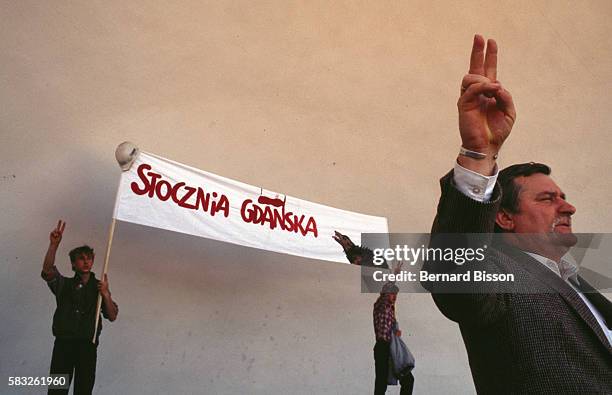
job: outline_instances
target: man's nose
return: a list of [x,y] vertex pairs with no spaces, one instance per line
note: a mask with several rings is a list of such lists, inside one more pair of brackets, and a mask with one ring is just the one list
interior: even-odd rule
[[560,207],[559,208],[559,212],[563,213],[564,214],[572,215],[576,212],[576,208],[571,204],[568,202],[564,200],[562,200],[562,203]]

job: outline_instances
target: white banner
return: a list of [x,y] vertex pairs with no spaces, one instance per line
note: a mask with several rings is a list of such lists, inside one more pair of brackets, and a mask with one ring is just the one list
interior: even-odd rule
[[348,263],[340,245],[331,238],[335,229],[347,235],[357,244],[361,244],[361,233],[388,233],[387,218],[366,215],[334,208],[272,192],[197,169],[151,154],[142,152],[129,170],[122,173],[114,215],[119,220],[222,241],[266,250],[322,260]]

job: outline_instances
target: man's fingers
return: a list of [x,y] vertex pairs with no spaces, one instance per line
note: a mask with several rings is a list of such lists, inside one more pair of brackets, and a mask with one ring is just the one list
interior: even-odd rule
[[484,82],[479,83],[475,83],[469,86],[463,95],[459,98],[459,104],[472,101],[477,101],[480,94],[488,94],[494,96],[501,87],[500,83]]
[[331,237],[344,249],[346,249],[346,247],[341,238],[334,236]]
[[63,232],[66,226],[66,222],[64,221],[65,222],[59,221],[62,222],[60,230],[60,233],[64,233]]
[[511,94],[506,89],[499,89],[495,95],[496,103],[499,110],[505,113],[505,115],[511,119],[513,124],[516,119],[516,111]]
[[485,41],[483,37],[479,35],[475,35],[474,38],[470,61],[469,74],[483,75],[493,81],[495,81],[497,77],[497,58],[498,48],[495,40],[489,39],[486,44],[486,54],[485,51]]
[[468,89],[470,85],[477,83],[490,82],[494,82],[484,76],[476,74],[467,74],[463,77],[461,85],[461,94],[462,94]]
[[485,42],[483,37],[477,34],[474,37],[472,50],[470,59],[470,63],[469,74],[475,74],[484,75],[484,54]]
[[497,77],[497,58],[498,48],[496,42],[492,38],[487,41],[486,53],[484,61],[484,75],[492,81],[496,81]]

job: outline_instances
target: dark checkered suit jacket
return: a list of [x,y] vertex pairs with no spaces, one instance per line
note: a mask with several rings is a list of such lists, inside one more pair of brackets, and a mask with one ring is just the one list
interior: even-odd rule
[[[577,293],[554,273],[526,254],[507,245],[488,250],[484,264],[487,272],[514,273],[518,282],[532,289],[542,289],[541,293],[492,292],[475,294],[460,294],[444,293],[442,288],[429,285],[435,303],[445,316],[458,323],[465,344],[476,389],[481,394],[612,394],[612,349],[596,319]],[[500,203],[501,192],[498,184],[489,203],[481,203],[467,197],[453,186],[452,171],[440,180],[442,192],[433,226],[432,233],[493,233],[494,219]],[[598,293],[598,310],[608,319],[607,324],[611,325],[612,303]],[[426,264],[424,268],[434,271],[433,265]]]

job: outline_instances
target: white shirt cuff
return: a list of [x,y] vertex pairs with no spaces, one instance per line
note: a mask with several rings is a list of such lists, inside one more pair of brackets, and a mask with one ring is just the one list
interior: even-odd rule
[[465,168],[455,162],[454,171],[454,183],[456,188],[465,195],[473,199],[481,202],[485,202],[489,201],[493,193],[494,188],[499,172],[496,164],[493,176],[485,176],[481,174]]

